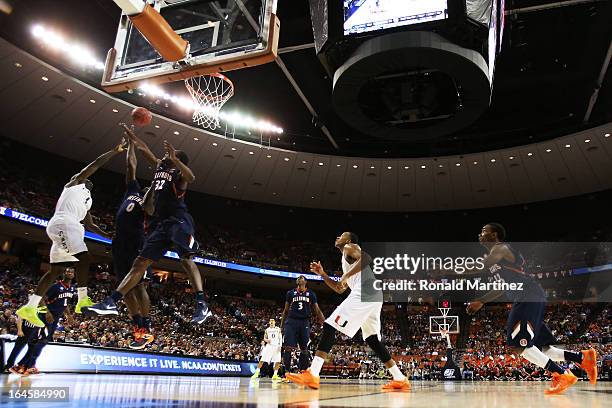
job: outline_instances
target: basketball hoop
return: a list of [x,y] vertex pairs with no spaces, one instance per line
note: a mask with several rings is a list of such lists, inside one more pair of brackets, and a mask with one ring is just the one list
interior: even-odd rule
[[234,94],[234,87],[232,82],[225,76],[219,73],[212,74],[185,79],[185,85],[193,100],[195,107],[193,115],[193,122],[201,126],[206,129],[214,130],[219,127],[219,114],[222,107]]

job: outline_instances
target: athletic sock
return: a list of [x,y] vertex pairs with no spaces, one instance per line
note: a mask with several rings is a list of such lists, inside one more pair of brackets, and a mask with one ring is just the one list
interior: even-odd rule
[[525,359],[534,364],[549,371],[554,372],[561,374],[565,372],[558,364],[553,361],[545,354],[541,350],[534,346],[525,348],[521,354]]
[[80,301],[87,298],[88,296],[88,288],[86,287],[78,287],[77,289],[78,301]]
[[285,370],[286,374],[287,373],[291,372],[292,358],[291,352],[289,351],[285,351],[283,354],[283,363]]
[[570,361],[578,363],[582,363],[583,359],[583,354],[578,352],[564,350],[553,346],[547,346],[543,347],[542,351],[549,357],[554,361]]
[[391,366],[393,367],[388,368],[388,370],[393,377],[394,380],[397,381],[404,381],[406,378],[400,370],[398,366],[396,365]]
[[39,304],[42,298],[40,296],[33,294],[32,294],[29,299],[27,305],[28,306],[34,307],[38,307]]
[[310,368],[310,373],[314,376],[318,377],[324,363],[324,359],[318,356],[315,356],[312,361]]
[[113,291],[110,296],[112,300],[116,303],[123,298],[123,296],[120,292],[116,291]]
[[549,360],[545,366],[544,368],[549,371],[552,372],[556,372],[559,374],[564,374],[565,372],[566,371],[555,362],[553,360],[549,359]]
[[135,326],[138,328],[142,328],[144,327],[143,322],[143,318],[139,315],[134,315],[132,318]]
[[202,291],[197,291],[196,294],[196,302],[199,304],[203,304],[205,302],[204,299],[204,292]]
[[582,353],[578,352],[563,350],[565,359],[566,361],[570,361],[575,362],[581,364],[583,361],[584,356]]

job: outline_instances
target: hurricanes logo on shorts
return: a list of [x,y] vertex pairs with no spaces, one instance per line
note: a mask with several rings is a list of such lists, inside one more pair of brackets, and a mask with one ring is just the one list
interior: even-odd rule
[[340,322],[341,317],[342,316],[338,315],[335,320],[335,323],[340,327],[345,328],[348,323],[348,321],[346,319],[341,325]]

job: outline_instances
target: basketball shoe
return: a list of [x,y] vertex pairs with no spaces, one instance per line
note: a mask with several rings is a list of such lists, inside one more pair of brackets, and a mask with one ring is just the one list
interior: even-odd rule
[[560,394],[564,392],[568,388],[577,382],[578,379],[571,371],[567,370],[564,374],[560,374],[555,372],[552,373],[552,384],[550,388],[543,392],[547,395],[551,395]]
[[597,353],[595,349],[591,348],[590,349],[581,351],[583,355],[583,360],[580,365],[582,369],[586,372],[590,383],[594,385],[597,381],[598,372],[597,365]]
[[398,380],[392,380],[382,386],[382,390],[387,390],[392,391],[390,390],[405,391],[409,391],[411,387],[408,379],[406,377],[405,379],[400,381]]
[[37,327],[44,327],[45,325],[43,321],[38,317],[38,308],[35,306],[31,306],[25,305],[21,307],[16,311],[17,316],[29,322],[33,325]]
[[75,307],[75,313],[80,314],[82,313],[82,309],[85,307],[90,307],[94,305],[92,299],[88,296],[78,301],[76,306]]
[[286,374],[286,378],[290,381],[299,384],[304,385],[312,389],[319,389],[320,385],[320,378],[312,375],[309,369],[308,369],[298,374],[288,373]]

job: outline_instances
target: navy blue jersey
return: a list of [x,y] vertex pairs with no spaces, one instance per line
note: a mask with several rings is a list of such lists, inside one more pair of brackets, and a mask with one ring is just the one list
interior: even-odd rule
[[52,313],[56,317],[62,316],[66,308],[71,302],[77,291],[75,284],[67,285],[62,281],[58,281],[50,287],[46,293],[46,303],[48,311]]
[[545,294],[543,290],[533,277],[527,274],[525,268],[526,262],[522,254],[513,248],[508,244],[504,243],[514,256],[516,261],[512,262],[503,259],[491,267],[490,271],[495,281],[503,281],[509,283],[522,283],[522,291],[510,291],[506,293],[508,298],[513,301],[526,300],[534,302],[544,300]]
[[286,301],[290,306],[288,314],[288,318],[299,319],[306,319],[310,318],[312,314],[312,310],[311,306],[317,303],[317,298],[315,293],[308,288],[304,292],[300,292],[297,288],[288,291],[286,295]]
[[116,237],[122,238],[141,237],[144,235],[144,212],[143,208],[144,198],[141,192],[141,187],[136,179],[128,183],[126,191],[121,204],[116,214],[115,221]]
[[160,220],[167,219],[174,216],[181,217],[183,213],[187,212],[187,207],[184,201],[186,190],[180,190],[180,182],[181,178],[179,169],[170,166],[162,161],[156,170],[153,181],[151,186],[154,190],[155,196],[155,211],[154,215]]

